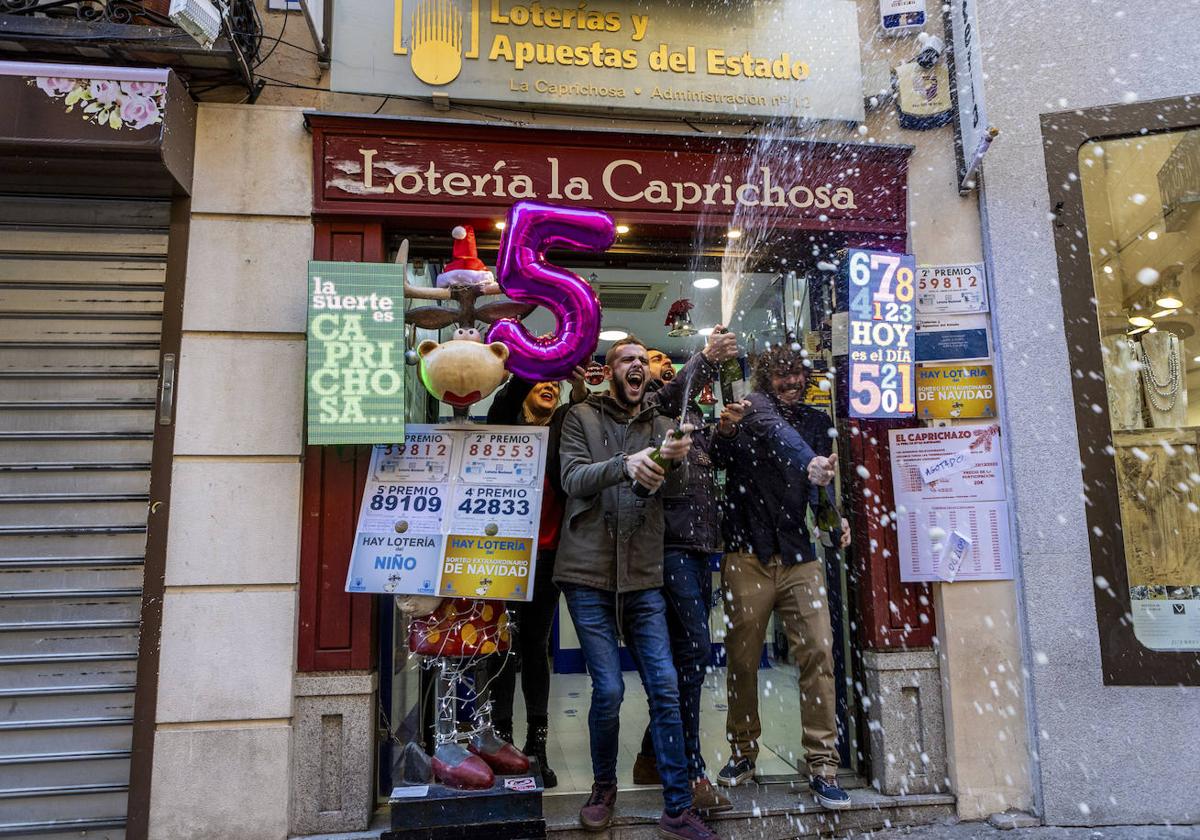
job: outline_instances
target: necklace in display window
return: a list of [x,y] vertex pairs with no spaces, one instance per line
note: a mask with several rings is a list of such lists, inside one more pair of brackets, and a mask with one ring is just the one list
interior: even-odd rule
[[1168,342],[1167,369],[1165,381],[1156,375],[1143,343],[1137,343],[1137,358],[1140,365],[1140,372],[1151,407],[1162,413],[1170,412],[1175,406],[1180,391],[1181,375],[1178,341],[1173,338]]

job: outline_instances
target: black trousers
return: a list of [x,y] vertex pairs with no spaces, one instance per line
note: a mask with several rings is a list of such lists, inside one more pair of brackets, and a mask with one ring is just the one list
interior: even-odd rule
[[559,598],[559,590],[553,581],[554,551],[550,550],[538,553],[533,599],[528,602],[509,602],[508,609],[515,626],[512,652],[507,656],[490,657],[489,665],[490,689],[493,706],[493,722],[497,728],[511,731],[513,723],[513,702],[519,663],[522,689],[526,707],[526,719],[530,727],[547,724],[550,680],[549,645],[553,621]]

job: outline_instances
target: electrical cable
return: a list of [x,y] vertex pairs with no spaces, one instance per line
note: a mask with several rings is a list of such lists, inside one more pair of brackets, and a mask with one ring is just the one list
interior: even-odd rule
[[[256,69],[264,64],[273,54],[283,39],[289,19],[289,15],[285,12],[282,26],[278,35],[275,39],[275,42],[267,53],[258,60],[252,67]],[[259,24],[260,31],[262,31],[262,24],[260,19]],[[258,51],[261,52],[261,44],[260,42]],[[255,12],[257,16],[257,10]]]

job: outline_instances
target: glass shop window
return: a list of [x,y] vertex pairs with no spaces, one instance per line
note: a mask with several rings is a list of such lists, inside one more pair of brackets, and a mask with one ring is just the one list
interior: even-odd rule
[[1153,651],[1200,651],[1200,455],[1200,209],[1200,129],[1126,138],[1094,141],[1080,147],[1079,166],[1104,363],[1133,626],[1138,642]]

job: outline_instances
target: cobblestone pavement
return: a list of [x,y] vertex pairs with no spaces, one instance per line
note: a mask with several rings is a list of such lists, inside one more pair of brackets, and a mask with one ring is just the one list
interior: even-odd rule
[[1186,826],[1131,826],[1080,828],[1043,827],[1005,830],[996,829],[986,823],[959,823],[951,825],[937,825],[891,829],[864,834],[851,835],[858,840],[1200,840],[1200,825]]

